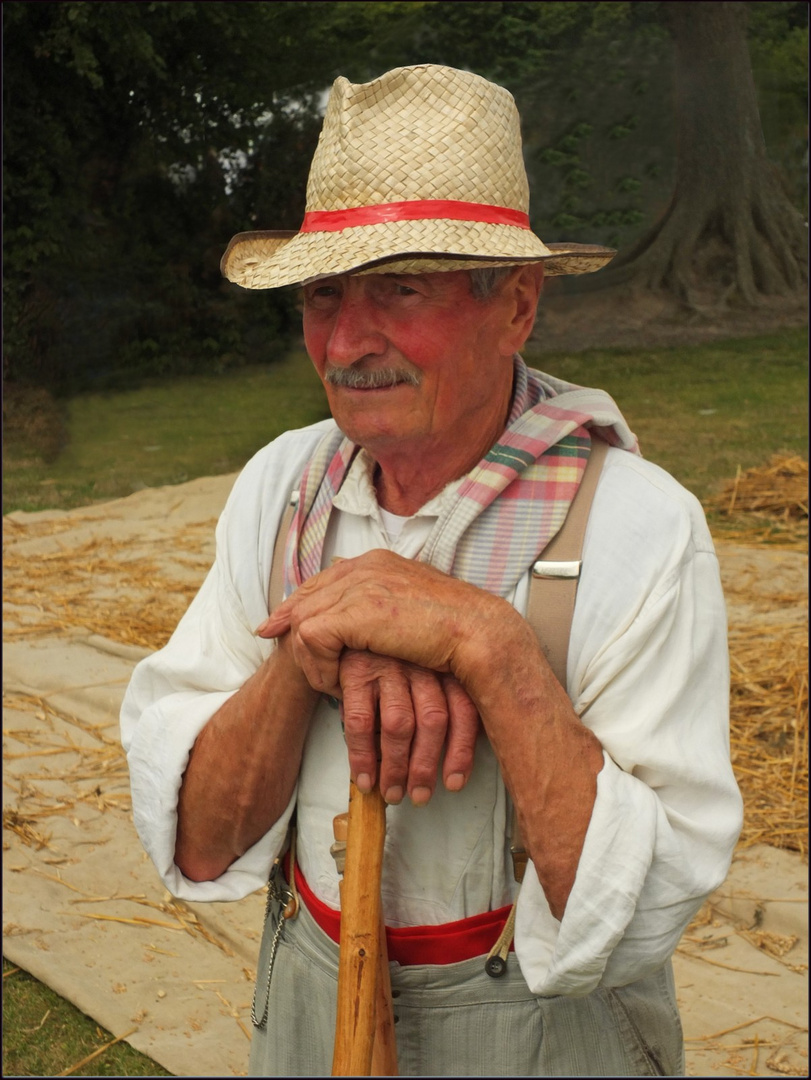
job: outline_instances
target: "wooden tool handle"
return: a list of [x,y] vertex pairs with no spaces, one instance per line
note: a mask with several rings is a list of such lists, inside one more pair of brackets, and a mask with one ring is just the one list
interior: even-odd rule
[[390,974],[387,951],[385,924],[381,917],[379,928],[380,938],[376,1000],[376,1019],[371,1068],[371,1076],[398,1076],[398,1066]]
[[[380,890],[385,832],[386,805],[378,788],[365,795],[350,781],[350,791],[344,878],[341,887],[341,926],[336,1027],[332,1076],[396,1075],[396,1052],[394,1044],[391,996]],[[376,1071],[372,1071],[373,1050],[377,1042]],[[340,838],[336,818],[336,838]]]

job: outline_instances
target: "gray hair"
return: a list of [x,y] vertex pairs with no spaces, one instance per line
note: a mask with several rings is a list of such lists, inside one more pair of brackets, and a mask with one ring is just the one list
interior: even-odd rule
[[512,271],[515,267],[511,264],[506,266],[502,265],[475,268],[468,271],[470,278],[470,288],[472,296],[476,299],[485,300],[492,296],[500,284]]

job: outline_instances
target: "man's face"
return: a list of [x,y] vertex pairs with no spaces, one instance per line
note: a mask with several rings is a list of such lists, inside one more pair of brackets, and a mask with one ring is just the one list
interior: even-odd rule
[[514,327],[515,303],[510,289],[497,289],[494,297],[479,301],[471,295],[468,271],[412,275],[347,275],[321,279],[304,286],[304,333],[307,350],[325,386],[332,415],[348,437],[374,454],[399,449],[439,449],[448,438],[456,442],[465,440],[477,450],[482,439],[493,441],[503,428],[512,393],[512,355],[522,342],[517,342]]

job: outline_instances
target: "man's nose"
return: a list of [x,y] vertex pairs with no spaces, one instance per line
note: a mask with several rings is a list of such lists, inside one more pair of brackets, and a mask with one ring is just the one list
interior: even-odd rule
[[333,321],[327,345],[327,359],[330,363],[345,366],[367,357],[378,357],[384,354],[388,346],[388,342],[380,327],[374,304],[365,297],[343,295]]

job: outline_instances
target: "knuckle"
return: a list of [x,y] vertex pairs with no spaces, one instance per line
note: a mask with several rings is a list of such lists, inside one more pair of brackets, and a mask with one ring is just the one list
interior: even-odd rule
[[316,574],[301,583],[292,595],[290,599],[296,607],[300,607],[302,602],[316,593],[324,582],[319,581],[320,574]]
[[347,741],[351,738],[367,738],[373,734],[375,721],[373,712],[359,703],[355,704],[344,702],[343,713],[343,720]]
[[317,644],[316,632],[313,620],[299,617],[295,620],[294,625],[298,639],[306,648],[310,649]]
[[381,709],[381,731],[385,737],[401,742],[411,742],[416,726],[413,712],[408,708],[393,704],[389,704]]
[[363,671],[358,670],[355,666],[346,664],[342,659],[339,663],[339,677],[341,685],[345,695],[353,693],[359,693],[365,690],[369,685],[370,680]]
[[448,713],[446,709],[441,706],[428,705],[430,706],[424,706],[419,710],[418,717],[419,727],[430,734],[442,734],[446,730],[448,723]]

